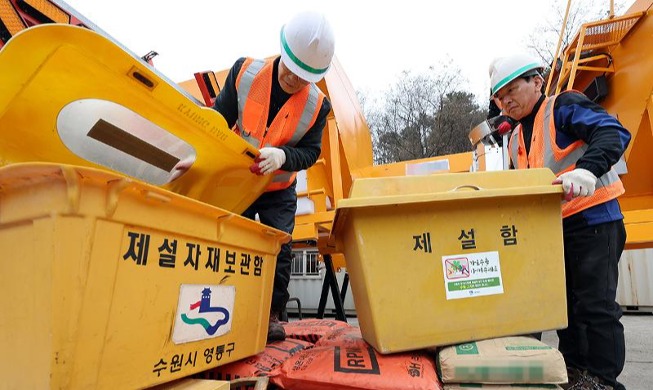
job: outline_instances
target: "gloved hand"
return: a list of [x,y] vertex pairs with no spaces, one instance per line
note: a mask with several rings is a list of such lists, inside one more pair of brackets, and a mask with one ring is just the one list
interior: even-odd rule
[[504,115],[500,115],[495,117],[488,119],[488,121],[493,128],[497,131],[499,135],[505,134],[513,130],[517,123],[514,119]]
[[[265,147],[259,150],[260,154],[259,157],[254,161],[258,163],[250,167],[250,171],[259,175],[266,175],[274,172],[279,169],[285,163],[286,159],[285,152],[281,149],[274,147]],[[257,165],[257,168],[254,166]]]
[[565,196],[565,200],[570,200],[579,196],[590,196],[594,193],[597,180],[597,177],[589,171],[581,168],[577,168],[573,170],[562,174],[551,184],[562,184]]

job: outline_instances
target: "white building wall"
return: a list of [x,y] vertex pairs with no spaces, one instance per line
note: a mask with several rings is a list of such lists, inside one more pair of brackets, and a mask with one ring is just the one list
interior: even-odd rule
[[627,310],[653,311],[653,249],[641,249],[639,250],[630,250],[624,251],[619,263],[619,281],[617,291],[617,300],[622,307]]

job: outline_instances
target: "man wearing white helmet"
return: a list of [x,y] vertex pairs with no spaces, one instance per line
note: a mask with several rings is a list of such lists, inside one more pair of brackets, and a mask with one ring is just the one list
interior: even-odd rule
[[509,150],[513,167],[519,169],[548,167],[558,176],[554,184],[562,184],[565,195],[562,207],[567,292],[568,328],[558,331],[559,349],[564,357],[569,373],[568,389],[611,389],[621,385],[616,380],[623,368],[625,357],[625,346],[623,328],[620,319],[622,312],[615,300],[618,276],[617,266],[626,238],[622,215],[617,197],[624,192],[623,185],[613,168],[630,143],[630,133],[613,117],[602,108],[580,93],[571,91],[548,97],[542,93],[544,80],[540,73],[542,64],[526,55],[515,55],[495,60],[490,67],[492,95],[499,101],[503,114],[520,122],[510,137]]
[[[323,15],[313,12],[305,12],[297,15],[282,27],[280,37],[281,55],[271,60],[259,60],[251,58],[240,58],[231,68],[223,88],[217,97],[213,108],[222,114],[230,126],[245,139],[259,149],[260,154],[251,169],[253,173],[264,175],[273,174],[274,178],[266,190],[242,215],[254,219],[257,213],[262,223],[292,234],[297,203],[295,173],[313,166],[320,154],[322,133],[332,106],[315,84],[323,78],[330,66],[334,51],[334,37],[331,27]],[[278,320],[289,298],[288,287],[291,270],[291,243],[282,245],[277,260],[268,333],[268,341],[285,339],[285,332]]]

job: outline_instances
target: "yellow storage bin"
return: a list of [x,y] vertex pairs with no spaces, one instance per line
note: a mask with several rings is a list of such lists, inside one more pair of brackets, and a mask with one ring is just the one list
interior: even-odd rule
[[555,177],[549,169],[532,170],[447,174],[355,180],[350,198],[338,202],[331,240],[345,256],[360,327],[364,338],[382,354],[567,327],[561,211],[561,186],[551,184]]
[[138,57],[105,36],[85,28],[60,24],[44,24],[20,31],[0,51],[0,165],[38,161],[84,166],[110,170],[146,182],[235,213],[240,214],[263,193],[273,176],[256,176],[248,170],[259,151],[227,127],[226,121],[216,110],[205,107]]
[[149,388],[149,390],[230,390],[231,387],[229,382],[225,381],[210,380],[194,379],[183,379],[172,382],[164,384]]
[[276,256],[282,243],[290,239],[289,235],[231,213],[170,192],[107,172],[89,168],[49,164],[16,164],[0,168],[0,246],[3,251],[0,273],[0,379],[0,388],[31,389],[63,388],[136,389],[163,383],[259,353],[265,346]]

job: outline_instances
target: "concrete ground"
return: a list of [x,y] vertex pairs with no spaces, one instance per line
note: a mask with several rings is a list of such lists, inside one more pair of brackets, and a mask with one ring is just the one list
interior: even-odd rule
[[[626,349],[626,361],[624,369],[618,380],[629,390],[653,390],[653,313],[626,313],[622,318],[622,323],[625,329]],[[542,340],[549,345],[557,347],[558,340],[555,332],[544,332]]]
[[[624,370],[618,379],[625,386],[627,390],[653,390],[653,313],[649,312],[635,312],[633,313],[624,313],[622,320],[625,329],[626,349],[626,360]],[[543,332],[542,341],[553,347],[557,347],[558,339],[555,331]],[[358,322],[356,318],[347,317],[347,319],[350,324],[358,326]]]

